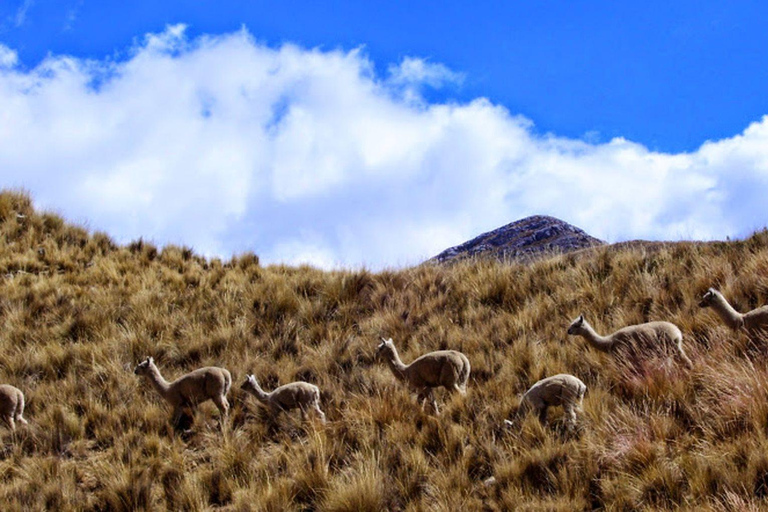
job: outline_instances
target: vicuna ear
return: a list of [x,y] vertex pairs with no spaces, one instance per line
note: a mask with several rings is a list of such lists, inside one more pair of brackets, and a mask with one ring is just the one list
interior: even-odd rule
[[152,363],[153,365],[154,361],[153,357],[148,357],[148,361],[151,365]]
[[580,324],[584,322],[584,315],[583,313],[578,317],[578,321]]
[[710,287],[707,292],[707,293],[712,294],[716,293],[715,292],[714,288],[712,288]]

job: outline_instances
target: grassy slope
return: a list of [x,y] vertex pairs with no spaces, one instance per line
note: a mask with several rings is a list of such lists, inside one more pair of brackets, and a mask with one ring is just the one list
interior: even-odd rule
[[[768,300],[768,232],[738,242],[599,249],[518,266],[483,262],[382,272],[323,272],[309,268],[259,267],[257,257],[247,254],[225,263],[200,259],[184,247],[157,249],[143,241],[119,248],[105,235],[87,233],[54,215],[35,213],[24,194],[0,192],[0,382],[15,384],[27,394],[29,428],[12,433],[0,428],[0,499],[6,510],[55,509],[131,510],[164,508],[198,510],[219,506],[234,510],[475,510],[539,510],[702,508],[742,510],[768,507],[768,375],[761,345],[728,331],[711,311],[698,309],[697,298],[710,286],[718,286],[739,310],[754,308]],[[232,426],[222,437],[217,428],[217,411],[209,402],[198,412],[193,434],[184,438],[170,431],[168,407],[150,386],[132,374],[134,364],[151,354],[169,379],[202,365],[222,365],[234,374]],[[668,319],[681,327],[695,369],[689,373],[657,357],[630,368],[564,334],[570,320],[583,311],[599,332],[652,319]],[[448,348],[463,350],[473,365],[466,398],[438,393],[443,412],[438,418],[422,412],[407,391],[373,355],[379,336],[393,337],[405,362],[426,351]],[[578,375],[589,387],[579,434],[566,435],[556,410],[549,428],[528,417],[516,432],[505,432],[500,424],[515,411],[521,393],[538,379],[562,371]],[[300,378],[320,385],[329,424],[302,423],[294,413],[273,421],[238,388],[247,372],[254,372],[267,389]],[[493,475],[497,485],[484,486],[482,482]]]

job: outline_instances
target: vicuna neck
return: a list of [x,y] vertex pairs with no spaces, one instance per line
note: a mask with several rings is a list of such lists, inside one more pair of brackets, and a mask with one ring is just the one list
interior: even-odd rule
[[407,367],[400,359],[396,349],[392,345],[391,351],[387,351],[386,356],[387,356],[386,360],[391,370],[397,378],[401,380],[404,378]]
[[528,412],[531,408],[531,405],[529,401],[526,396],[522,396],[524,397],[522,398],[516,414],[518,416],[516,417],[521,417],[528,413]]
[[590,324],[585,321],[581,325],[580,333],[592,346],[598,350],[605,352],[609,351],[613,344],[612,340],[608,337],[597,334]]
[[149,372],[145,374],[150,381],[160,394],[165,398],[168,394],[170,386],[169,382],[164,379],[159,370],[154,364],[150,364],[148,368]]
[[250,385],[248,388],[257,399],[262,402],[266,402],[269,398],[270,394],[264,391],[256,381],[250,381]]
[[716,312],[731,329],[739,329],[743,324],[743,315],[734,309],[721,294],[714,294],[714,299],[711,305]]

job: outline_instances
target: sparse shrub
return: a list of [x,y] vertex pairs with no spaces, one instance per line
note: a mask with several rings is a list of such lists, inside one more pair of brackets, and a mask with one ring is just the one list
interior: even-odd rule
[[141,255],[148,261],[153,261],[158,255],[158,249],[154,244],[144,241],[143,238],[139,238],[138,240],[131,242],[128,246],[129,251],[134,254]]
[[[254,267],[258,268],[260,262],[259,258],[255,253],[251,252],[245,252],[238,256],[234,265],[242,270],[247,270]],[[233,263],[235,260],[233,258]]]

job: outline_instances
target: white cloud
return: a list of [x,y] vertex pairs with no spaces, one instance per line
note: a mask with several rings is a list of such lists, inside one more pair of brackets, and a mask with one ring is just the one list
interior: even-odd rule
[[534,213],[555,215],[610,241],[634,238],[665,239],[740,237],[768,224],[763,195],[768,188],[768,116],[732,138],[704,143],[696,152],[666,155],[620,138],[603,144],[533,133],[532,122],[482,98],[463,104],[429,104],[418,92],[422,85],[437,86],[458,76],[443,66],[407,58],[380,78],[363,51],[314,51],[288,44],[274,49],[258,42],[246,31],[188,39],[181,24],[140,39],[124,61],[91,61],[53,55],[29,71],[16,67],[16,53],[0,45],[0,187],[26,187],[40,206],[55,209],[68,218],[108,232],[123,243],[136,238],[190,245],[208,256],[253,250],[266,262],[307,262],[325,267],[364,265],[374,268],[411,264],[485,231]]
[[391,64],[388,68],[388,76],[386,80],[386,85],[401,103],[413,106],[424,106],[425,102],[421,91],[426,87],[434,89],[439,89],[446,85],[460,85],[464,80],[464,75],[451,70],[443,64],[429,62],[423,59],[412,57],[406,57],[398,64]]
[[78,18],[79,12],[83,5],[84,0],[77,0],[72,4],[70,5],[66,12],[64,25],[63,27],[63,31],[68,31],[72,29],[76,22]]
[[453,71],[444,65],[439,63],[431,63],[423,59],[414,57],[406,57],[397,65],[391,64],[388,69],[390,75],[389,80],[391,83],[399,85],[407,84],[426,85],[436,88],[448,83],[461,84],[464,79],[464,75]]
[[17,52],[1,44],[0,45],[0,68],[10,68],[16,65],[18,60]]
[[27,14],[29,10],[34,4],[34,0],[23,0],[22,4],[17,9],[13,18],[14,23],[16,27],[20,27],[26,22]]
[[331,269],[344,268],[339,260],[335,251],[325,245],[323,241],[309,233],[303,233],[301,237],[280,241],[266,256],[271,260],[276,260],[288,265],[300,265],[304,264],[327,269]]

